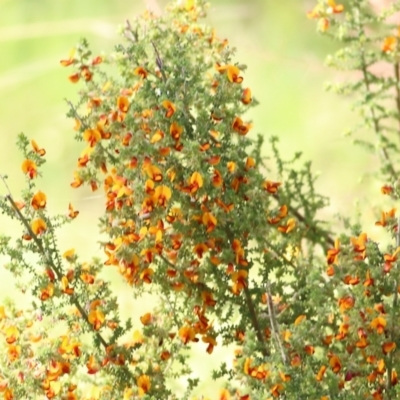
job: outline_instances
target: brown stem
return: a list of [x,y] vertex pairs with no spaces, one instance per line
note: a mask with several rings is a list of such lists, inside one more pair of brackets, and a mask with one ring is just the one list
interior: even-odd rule
[[257,315],[255,309],[253,301],[249,290],[248,287],[244,287],[243,291],[244,291],[246,301],[249,313],[249,316],[256,333],[257,338],[260,344],[262,345],[261,350],[264,357],[269,357],[270,353],[266,346],[263,333],[258,321]]
[[269,286],[268,284],[266,292],[267,296],[267,302],[271,327],[273,333],[282,358],[282,362],[286,365],[288,365],[288,359],[285,351],[282,344],[279,334],[280,334],[277,319],[275,313]]
[[[329,244],[330,246],[334,246],[334,240],[328,233],[321,229],[315,226],[313,226],[308,228],[314,232],[314,233],[319,235],[319,236],[324,238],[325,242]],[[308,223],[307,222],[305,218],[298,210],[294,209],[290,209],[289,212],[298,220],[304,224]],[[279,195],[275,193],[273,196],[276,200],[280,203]]]

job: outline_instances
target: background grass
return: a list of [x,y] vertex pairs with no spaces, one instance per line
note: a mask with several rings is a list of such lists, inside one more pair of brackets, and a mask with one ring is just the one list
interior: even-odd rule
[[[82,36],[88,39],[95,54],[110,51],[118,40],[117,26],[143,11],[147,4],[164,6],[167,1],[84,0],[0,0],[0,91],[1,95],[0,120],[0,173],[8,173],[10,189],[16,198],[25,184],[20,168],[22,158],[15,147],[16,135],[22,131],[47,149],[47,163],[44,169],[44,179],[38,184],[48,195],[48,206],[51,211],[64,212],[70,202],[81,212],[78,220],[58,233],[62,251],[75,247],[83,259],[103,255],[98,245],[97,220],[103,210],[103,200],[86,189],[72,190],[69,185],[82,146],[73,141],[72,121],[65,118],[68,108],[64,99],[77,99],[77,87],[67,80],[68,71],[60,66],[59,60],[68,56],[69,51]],[[254,124],[253,132],[279,136],[281,150],[289,159],[295,151],[302,151],[305,159],[313,160],[314,170],[321,174],[317,186],[319,191],[330,197],[332,203],[323,216],[335,222],[334,214],[340,211],[349,215],[355,212],[354,201],[359,198],[364,222],[373,233],[373,204],[379,196],[379,184],[369,180],[359,181],[362,174],[370,169],[376,160],[352,145],[350,140],[342,135],[343,131],[356,123],[358,117],[350,111],[351,99],[339,98],[323,91],[323,83],[328,80],[343,80],[343,76],[322,66],[324,56],[335,49],[334,44],[316,33],[315,23],[306,19],[305,13],[313,7],[314,1],[298,0],[213,0],[208,19],[217,29],[218,37],[229,38],[230,44],[238,48],[237,59],[249,66],[245,74],[245,84],[251,88],[260,105],[248,114]],[[139,315],[151,310],[152,302],[146,299],[139,303],[133,303],[130,293],[115,271],[110,269],[107,274],[120,294],[123,304],[123,315]],[[11,296],[22,304],[25,300],[14,289],[7,271],[0,269],[0,292],[2,296]],[[0,233],[20,234],[18,225],[0,218]],[[209,365],[209,357],[202,348],[196,352],[196,365]],[[204,382],[202,386],[203,393],[211,395],[215,387]],[[0,195],[5,194],[5,188],[0,188]]]

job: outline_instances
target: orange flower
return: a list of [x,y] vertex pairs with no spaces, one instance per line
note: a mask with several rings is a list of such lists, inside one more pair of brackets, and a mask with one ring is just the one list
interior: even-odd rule
[[78,172],[75,171],[74,174],[74,180],[70,185],[71,187],[76,188],[80,187],[83,183],[83,181],[81,177]]
[[140,76],[142,79],[146,79],[148,74],[144,67],[140,66],[136,68],[135,68],[134,72],[133,70],[134,75]]
[[355,298],[350,295],[346,295],[338,300],[339,305],[339,309],[341,313],[342,313],[347,310],[349,310],[353,308],[355,303]]
[[176,110],[176,106],[172,102],[168,100],[165,100],[161,103],[165,110],[166,110],[165,117],[170,118],[174,114]]
[[161,186],[157,186],[155,189],[153,197],[156,203],[162,207],[165,207],[167,202],[171,197],[172,193],[170,188],[167,186],[163,185]]
[[395,218],[396,208],[393,208],[387,212],[381,212],[381,219],[375,223],[376,226],[380,226],[385,227],[387,224],[387,218]]
[[334,244],[334,248],[332,249],[328,249],[327,254],[327,261],[328,265],[335,264],[337,264],[338,260],[338,256],[340,252],[340,244],[339,239],[336,239]]
[[232,287],[232,291],[235,295],[239,295],[244,288],[247,287],[247,282],[248,272],[245,270],[240,270],[238,271],[233,273],[231,277],[231,279],[234,283]]
[[151,324],[153,321],[153,317],[151,313],[146,313],[140,317],[140,322],[141,320],[142,324],[146,326]]
[[326,368],[326,366],[324,365],[319,369],[318,373],[315,378],[316,378],[318,382],[321,382],[325,374]]
[[392,263],[396,262],[397,260],[397,256],[400,251],[400,247],[398,247],[392,255],[390,254],[385,254],[384,257],[384,262],[385,260],[383,271],[385,273],[391,272],[390,271],[392,267]]
[[281,383],[274,385],[270,390],[273,397],[280,397],[281,393],[284,389],[284,387]]
[[329,355],[328,354],[329,360],[329,364],[332,370],[335,374],[339,373],[342,367],[340,360],[336,355],[331,355],[333,354]]
[[273,216],[269,217],[267,217],[268,222],[271,224],[275,224],[279,223],[282,218],[286,217],[288,213],[288,209],[286,205],[282,205],[277,212],[274,213]]
[[342,13],[344,9],[344,6],[340,4],[336,4],[335,0],[328,0],[329,9],[328,7],[327,12],[329,14],[333,13],[337,14],[338,13]]
[[101,367],[99,363],[98,363],[93,355],[91,355],[86,365],[88,369],[88,374],[90,374],[92,375],[96,373],[100,370]]
[[37,141],[31,140],[31,144],[34,151],[34,152],[40,156],[44,156],[46,153],[45,149],[41,148],[40,149],[36,142]]
[[91,325],[93,325],[94,330],[99,330],[101,327],[105,320],[105,316],[103,312],[99,310],[95,309],[89,312],[88,320]]
[[9,361],[12,362],[18,359],[20,359],[19,358],[21,354],[21,346],[12,344],[12,345],[7,346],[7,356]]
[[74,73],[76,74],[72,74],[68,76],[68,79],[73,83],[77,83],[79,81],[80,77],[79,73]]
[[237,66],[229,65],[227,67],[227,77],[230,82],[235,83],[240,83],[243,81],[243,77],[239,76],[240,72],[239,68]]
[[245,167],[246,171],[250,170],[250,169],[255,167],[256,164],[254,158],[250,157],[247,157]]
[[73,58],[75,53],[75,48],[74,48],[70,50],[69,57],[67,60],[61,60],[60,63],[63,66],[68,66],[74,63],[76,60]]
[[152,162],[145,162],[142,168],[144,168],[143,169],[149,178],[156,182],[158,182],[162,181],[163,177],[162,172],[158,167],[152,164],[150,163]]
[[286,224],[287,225],[282,225],[277,228],[280,232],[284,233],[288,233],[292,231],[296,226],[296,220],[293,218],[289,218]]
[[6,341],[8,344],[12,344],[15,343],[19,336],[19,332],[16,326],[9,326],[3,330],[6,337]]
[[294,324],[295,326],[300,325],[301,322],[306,319],[306,315],[301,315],[299,316],[298,316],[294,322]]
[[394,36],[390,36],[385,38],[383,43],[381,47],[382,52],[386,53],[390,53],[394,51],[396,49],[397,43],[397,38]]
[[385,185],[381,187],[381,190],[380,188],[382,194],[387,195],[392,193],[393,191],[393,187],[389,185]]
[[230,400],[231,398],[229,391],[226,389],[221,389],[219,396],[219,400]]
[[172,137],[175,141],[178,141],[183,131],[183,127],[180,126],[177,122],[173,122],[170,126],[170,133]]
[[45,301],[52,297],[54,294],[54,285],[51,283],[48,284],[48,285],[40,290],[40,294],[39,296],[40,300]]
[[117,100],[117,106],[119,110],[123,113],[125,113],[128,111],[130,103],[128,98],[124,96],[119,96]]
[[206,232],[208,233],[214,230],[217,224],[217,219],[209,212],[205,212],[202,217],[202,222],[207,228]]
[[68,210],[68,217],[69,217],[73,219],[77,217],[79,213],[79,211],[74,210],[74,209],[71,203],[69,203]]
[[183,343],[186,344],[190,341],[194,341],[198,341],[198,339],[196,340],[196,333],[192,326],[185,325],[179,329],[178,334]]
[[37,167],[34,161],[27,159],[25,160],[24,160],[21,166],[22,171],[29,176],[30,179],[32,179],[36,177],[37,175]]
[[353,246],[353,251],[358,254],[354,257],[354,260],[364,260],[366,257],[366,252],[367,234],[362,232],[358,238],[353,237],[350,239]]
[[272,194],[275,194],[278,190],[279,186],[280,186],[283,184],[279,182],[274,182],[267,180],[263,183],[263,189]]
[[247,105],[248,104],[252,102],[252,94],[250,89],[249,88],[245,88],[242,93],[242,95],[241,99],[242,103]]
[[98,141],[99,142],[101,139],[101,134],[99,130],[97,129],[87,129],[83,134],[83,136],[84,140],[90,144],[90,147],[94,147]]
[[208,344],[206,351],[209,355],[210,354],[212,353],[214,348],[217,343],[216,339],[214,337],[206,335],[207,336],[203,336],[202,339],[203,342]]
[[146,375],[141,375],[137,380],[137,385],[139,389],[139,397],[141,397],[150,390],[151,386],[150,377]]
[[31,203],[32,207],[36,210],[45,208],[47,198],[44,192],[38,191],[32,198]]
[[382,345],[382,350],[385,355],[389,353],[390,353],[396,349],[396,343],[394,342],[387,342],[383,344]]
[[222,73],[227,73],[227,78],[230,82],[235,83],[240,83],[243,81],[243,77],[239,76],[240,72],[239,68],[237,66],[231,65],[220,65],[218,62],[215,66],[216,69],[219,73],[224,74]]
[[387,323],[386,319],[382,316],[380,315],[372,320],[370,324],[370,326],[371,328],[376,330],[378,334],[380,334],[384,333],[385,328],[387,324]]
[[208,246],[204,243],[199,243],[194,246],[193,251],[197,256],[200,260],[202,258],[204,253],[208,251]]
[[239,135],[244,136],[248,133],[252,125],[247,123],[244,123],[241,118],[237,117],[236,116],[232,124],[232,129],[239,134]]
[[157,130],[153,135],[150,140],[150,143],[153,144],[159,142],[164,136],[164,132],[160,131],[162,130]]
[[47,226],[44,220],[39,218],[40,219],[36,219],[31,222],[31,228],[33,232],[35,235],[39,235],[43,233],[47,230]]
[[318,4],[319,5],[316,5],[312,11],[307,12],[307,18],[311,19],[315,19],[320,18],[323,13],[323,10],[322,5]]
[[190,191],[190,193],[194,193],[200,188],[203,186],[203,179],[201,174],[197,172],[194,172],[189,179]]

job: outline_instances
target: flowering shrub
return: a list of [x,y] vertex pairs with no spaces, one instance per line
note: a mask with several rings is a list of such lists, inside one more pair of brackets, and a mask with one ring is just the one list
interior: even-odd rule
[[[317,213],[329,202],[315,191],[310,163],[300,164],[299,155],[284,161],[278,150],[277,138],[270,139],[271,151],[267,158],[262,152],[263,135],[254,136],[252,123],[243,114],[256,103],[246,83],[245,66],[234,61],[234,49],[201,21],[207,8],[204,0],[189,0],[171,5],[161,18],[146,12],[133,26],[128,21],[121,31],[123,41],[110,56],[93,55],[84,39],[61,65],[72,69],[68,80],[81,86],[78,104],[69,104],[77,140],[83,143],[71,184],[74,189],[88,184],[94,192],[104,190],[104,213],[98,224],[106,237],[101,243],[105,255],[84,262],[74,250],[60,249],[55,231],[80,215],[70,203],[66,215],[50,215],[46,209],[47,195],[36,186],[47,151],[21,133],[17,143],[25,158],[21,168],[26,177],[27,188],[18,199],[9,193],[0,200],[1,211],[24,228],[18,239],[0,235],[0,252],[10,258],[7,267],[35,298],[32,306],[20,311],[10,302],[0,307],[0,327],[3,356],[0,360],[0,392],[4,399],[46,398],[51,399],[193,399],[192,393],[199,382],[189,366],[190,348],[200,347],[213,358],[216,345],[233,349],[232,363],[223,363],[210,374],[227,382],[215,399],[395,399],[399,392],[399,268],[400,236],[395,208],[383,212],[376,224],[389,231],[393,242],[386,247],[370,239],[360,226],[346,225],[347,233],[333,234],[328,223],[320,220]],[[375,131],[378,144],[362,142],[382,156],[382,194],[398,200],[398,122],[400,118],[399,34],[385,19],[400,8],[400,1],[378,16],[366,0],[350,0],[344,5],[322,0],[307,16],[318,21],[318,30],[344,44],[328,61],[332,66],[360,71],[355,82],[331,86],[340,93],[356,93],[363,120],[362,129]],[[100,275],[104,268],[117,268],[136,299],[150,292],[156,300],[154,311],[142,315],[139,321],[120,319],[118,297]],[[371,69],[380,60],[393,69],[393,74],[381,77]],[[171,379],[187,377],[185,393],[174,393]]]

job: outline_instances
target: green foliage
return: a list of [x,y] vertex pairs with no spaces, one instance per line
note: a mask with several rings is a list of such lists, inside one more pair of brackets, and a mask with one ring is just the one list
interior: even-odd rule
[[[0,253],[9,257],[8,267],[18,281],[20,289],[33,295],[33,304],[21,313],[11,303],[0,308],[0,329],[6,340],[1,367],[0,391],[5,399],[41,397],[67,399],[190,399],[200,382],[190,364],[190,349],[200,347],[213,358],[216,346],[235,350],[233,363],[222,362],[210,375],[213,379],[224,378],[226,384],[218,399],[299,398],[331,399],[395,399],[397,389],[398,352],[399,234],[395,208],[383,214],[377,224],[388,229],[393,243],[386,247],[371,240],[361,227],[345,219],[348,233],[333,236],[332,221],[323,221],[319,213],[328,203],[328,198],[317,193],[311,163],[302,161],[300,152],[287,160],[280,154],[276,137],[270,139],[270,154],[261,154],[264,136],[251,134],[252,123],[241,119],[248,108],[256,103],[246,85],[245,66],[234,61],[235,49],[200,22],[207,8],[204,0],[172,4],[165,15],[157,17],[149,13],[121,28],[122,41],[109,56],[93,56],[87,41],[83,39],[62,65],[73,69],[69,81],[80,84],[78,103],[67,102],[70,108],[68,116],[75,120],[76,140],[84,145],[71,186],[77,188],[85,184],[94,190],[104,189],[105,208],[99,221],[100,245],[106,256],[83,262],[73,249],[61,252],[56,232],[79,215],[71,204],[66,215],[50,215],[46,206],[47,196],[36,187],[46,151],[22,134],[18,138],[27,185],[19,202],[9,193],[0,200],[1,212],[22,225],[21,238],[0,235]],[[398,2],[380,16],[371,9],[367,1],[349,1],[344,6],[331,0],[320,1],[308,17],[318,19],[318,29],[344,45],[328,62],[329,66],[361,72],[354,82],[330,86],[342,95],[357,95],[356,107],[363,118],[359,129],[375,131],[377,142],[359,141],[382,156],[380,180],[397,180],[399,97],[398,37],[390,35],[387,17],[400,9]],[[120,319],[118,296],[101,274],[104,268],[115,267],[130,287],[135,300],[150,293],[159,302],[152,312],[143,314],[138,321]],[[393,77],[380,77],[371,69],[381,59],[395,66]],[[385,185],[381,191],[397,200],[399,188]],[[172,382],[185,380],[185,391],[177,393]]]

